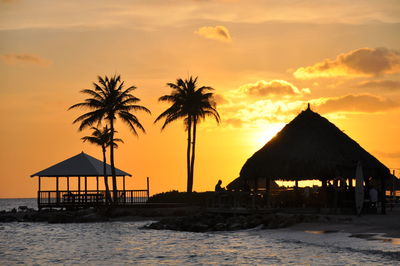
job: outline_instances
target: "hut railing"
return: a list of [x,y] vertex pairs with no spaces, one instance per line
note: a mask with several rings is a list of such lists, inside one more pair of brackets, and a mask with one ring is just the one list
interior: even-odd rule
[[[44,206],[73,206],[77,205],[78,206],[90,205],[92,206],[105,204],[106,194],[106,190],[89,190],[85,191],[79,190],[61,190],[57,191],[38,191],[38,203],[39,207]],[[148,199],[148,190],[118,190],[117,192],[118,198],[115,202],[119,205],[125,205],[141,203],[146,203]],[[112,197],[112,191],[110,191],[111,195]]]

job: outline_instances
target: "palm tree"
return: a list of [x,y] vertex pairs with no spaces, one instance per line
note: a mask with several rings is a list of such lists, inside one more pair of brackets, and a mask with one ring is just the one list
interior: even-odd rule
[[[80,108],[85,108],[90,110],[90,111],[78,117],[73,123],[80,122],[79,131],[91,126],[95,123],[99,123],[103,120],[107,121],[110,127],[110,139],[113,140],[115,131],[114,126],[115,120],[119,117],[122,121],[128,125],[134,135],[138,135],[136,128],[140,129],[145,134],[145,130],[138,119],[131,111],[144,111],[150,114],[150,112],[146,107],[136,104],[141,100],[130,93],[137,88],[135,86],[131,86],[125,89],[124,84],[119,75],[110,78],[106,76],[104,78],[98,75],[98,83],[93,83],[94,87],[93,89],[85,89],[80,92],[90,96],[82,102],[71,106],[69,109]],[[110,160],[112,176],[113,192],[114,201],[118,198],[117,190],[117,185],[114,161],[114,145],[110,145]]]
[[193,186],[194,165],[195,157],[196,132],[197,124],[208,116],[214,117],[218,124],[220,121],[220,117],[216,109],[216,104],[213,97],[212,88],[207,86],[203,86],[197,89],[197,78],[190,76],[189,79],[183,80],[179,78],[175,83],[167,83],[167,85],[173,89],[170,95],[165,95],[159,98],[159,101],[167,102],[172,104],[169,108],[159,115],[155,121],[155,123],[161,119],[165,119],[162,130],[169,124],[174,121],[180,119],[184,119],[185,130],[188,132],[187,147],[187,192],[192,192]]
[[103,169],[104,181],[106,192],[106,203],[110,203],[113,201],[112,200],[108,184],[108,177],[106,169],[106,148],[111,145],[111,142],[116,149],[118,146],[116,142],[120,142],[123,143],[123,140],[118,138],[114,138],[112,142],[111,139],[111,132],[107,125],[101,129],[101,130],[95,127],[91,127],[92,131],[93,130],[91,135],[89,136],[82,137],[83,142],[87,141],[91,143],[99,146],[102,148],[103,158]]

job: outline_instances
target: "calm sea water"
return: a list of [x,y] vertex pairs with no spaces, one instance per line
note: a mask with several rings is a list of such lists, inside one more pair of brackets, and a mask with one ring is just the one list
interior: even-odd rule
[[382,241],[372,241],[356,238],[349,238],[349,234],[341,233],[319,234],[288,229],[270,230],[255,229],[232,232],[198,233],[167,231],[144,230],[139,228],[149,222],[114,222],[83,224],[12,223],[0,223],[0,265],[26,264],[31,265],[67,264],[110,265],[142,264],[151,265],[159,264],[200,265],[225,265],[240,264],[245,265],[302,264],[325,265],[362,264],[371,265],[399,265],[400,245]]
[[32,208],[36,210],[37,210],[37,200],[34,198],[16,198],[12,199],[0,199],[0,211],[4,210],[9,211],[13,209],[13,208],[18,209],[19,206],[27,206],[28,208]]

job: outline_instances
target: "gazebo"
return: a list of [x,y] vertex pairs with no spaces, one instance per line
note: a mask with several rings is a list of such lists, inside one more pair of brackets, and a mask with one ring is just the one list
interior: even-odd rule
[[[104,167],[103,162],[83,152],[56,164],[34,174],[30,177],[38,177],[38,192],[37,201],[39,210],[43,208],[61,208],[92,207],[106,204],[106,190],[99,190],[99,177],[104,178]],[[147,190],[126,190],[125,176],[133,176],[126,172],[116,168],[116,176],[122,178],[123,186],[122,190],[117,190],[118,198],[113,200],[114,204],[123,205],[130,204],[145,203],[149,196],[149,183],[147,180]],[[42,190],[42,178],[51,178],[55,178],[55,190]],[[88,190],[88,178],[96,178],[96,189]],[[77,178],[77,188],[71,190],[70,182],[70,178]],[[60,178],[65,178],[66,182],[66,190],[60,190]],[[111,178],[111,166],[107,164],[106,169],[107,176]],[[82,187],[82,179],[85,181]],[[110,187],[111,193],[112,188]]]
[[321,180],[322,188],[325,192],[329,181],[338,187],[338,181],[348,180],[345,184],[347,191],[354,191],[353,185],[356,171],[357,163],[361,163],[363,169],[365,188],[377,183],[381,192],[382,212],[386,212],[384,203],[385,195],[385,181],[390,175],[389,169],[328,120],[311,110],[309,105],[307,109],[303,111],[288,124],[273,138],[247,160],[241,170],[239,179],[253,183],[255,188],[263,186],[269,194],[272,180],[295,181],[297,186],[299,180]]

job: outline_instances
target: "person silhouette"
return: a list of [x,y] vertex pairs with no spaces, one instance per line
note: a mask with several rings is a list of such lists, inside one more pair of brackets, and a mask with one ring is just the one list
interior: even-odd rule
[[222,181],[220,180],[218,180],[218,182],[215,187],[215,191],[218,192],[224,191],[225,189],[221,187]]

